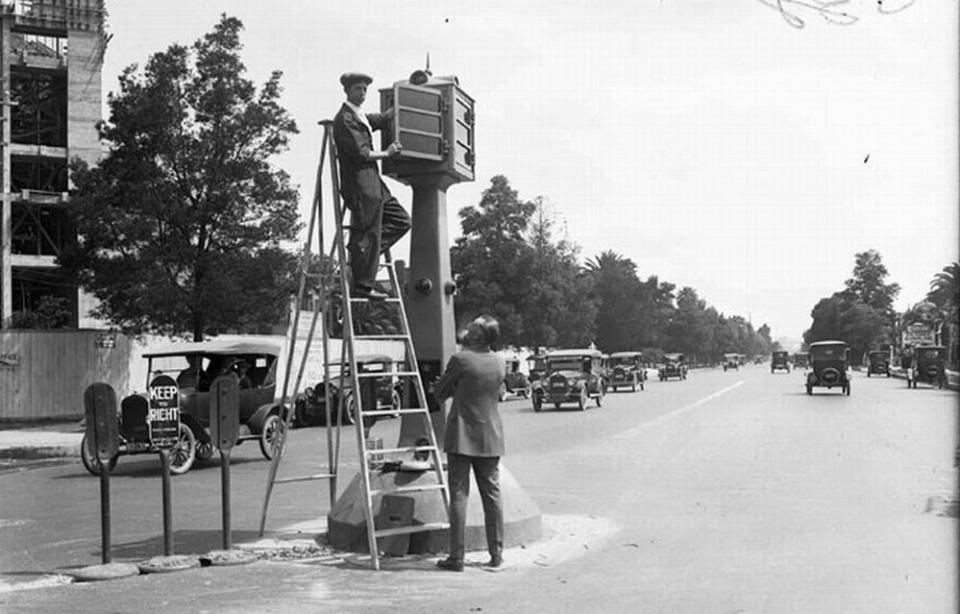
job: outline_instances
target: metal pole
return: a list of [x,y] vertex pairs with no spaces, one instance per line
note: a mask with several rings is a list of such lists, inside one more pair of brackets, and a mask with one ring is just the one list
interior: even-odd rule
[[170,482],[171,478],[170,469],[170,461],[169,450],[161,448],[160,453],[162,468],[162,488],[163,510],[164,546],[164,556],[171,556],[173,551],[172,521],[172,508]]
[[111,524],[110,511],[109,472],[109,462],[100,462],[101,521],[102,545],[102,561],[105,565],[111,562],[111,545],[110,528]]
[[221,471],[222,515],[223,537],[223,548],[229,551],[232,547],[230,501],[230,449],[221,449],[220,453],[221,457]]

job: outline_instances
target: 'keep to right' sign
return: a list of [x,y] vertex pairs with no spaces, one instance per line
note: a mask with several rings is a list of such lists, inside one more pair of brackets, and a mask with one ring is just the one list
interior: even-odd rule
[[179,408],[179,388],[172,377],[165,375],[161,375],[154,378],[151,382],[148,389],[149,401],[148,421],[151,441],[155,447],[166,448],[172,447],[178,442],[180,425]]

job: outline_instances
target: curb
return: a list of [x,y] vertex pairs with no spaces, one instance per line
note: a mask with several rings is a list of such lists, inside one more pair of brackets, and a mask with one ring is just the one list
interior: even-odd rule
[[13,460],[35,460],[65,458],[80,458],[80,444],[73,445],[53,446],[20,446],[4,448],[0,448],[0,459]]

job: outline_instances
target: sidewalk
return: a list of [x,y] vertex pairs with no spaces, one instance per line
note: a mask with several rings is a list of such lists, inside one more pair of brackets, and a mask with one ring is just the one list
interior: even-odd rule
[[79,458],[81,441],[83,437],[83,428],[80,421],[27,425],[12,425],[0,424],[0,459],[29,460],[68,457]]

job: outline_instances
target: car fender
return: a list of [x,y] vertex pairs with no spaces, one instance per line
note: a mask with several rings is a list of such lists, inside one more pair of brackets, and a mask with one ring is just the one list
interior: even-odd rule
[[210,440],[209,432],[206,428],[202,426],[196,418],[188,414],[180,413],[180,419],[181,423],[186,424],[191,430],[196,438],[203,443],[208,443]]
[[286,419],[285,412],[280,412],[283,408],[279,401],[267,404],[261,405],[247,421],[247,424],[253,433],[259,434],[262,430],[264,424],[270,415],[276,414],[281,416],[281,418]]

